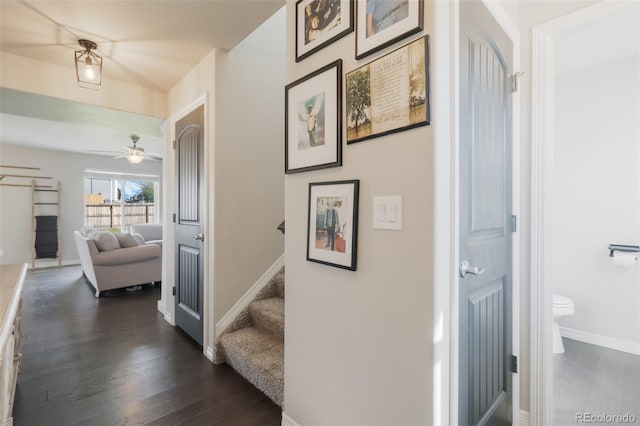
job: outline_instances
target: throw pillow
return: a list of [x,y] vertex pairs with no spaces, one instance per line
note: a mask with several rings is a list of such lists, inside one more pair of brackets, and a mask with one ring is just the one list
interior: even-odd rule
[[132,234],[128,233],[117,233],[119,234],[115,234],[118,241],[120,247],[123,248],[135,247],[139,245],[140,245],[136,239]]
[[100,232],[96,228],[86,225],[88,226],[84,226],[80,229],[79,233],[87,238],[93,238],[97,232]]
[[97,247],[99,251],[108,251],[120,248],[120,246],[117,237],[113,234],[107,231],[98,231],[93,238]]

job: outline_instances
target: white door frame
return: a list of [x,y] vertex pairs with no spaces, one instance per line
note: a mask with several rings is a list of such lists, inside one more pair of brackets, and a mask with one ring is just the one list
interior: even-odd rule
[[[459,36],[459,0],[451,2],[434,2],[434,30],[432,63],[437,65],[432,68],[432,115],[439,125],[434,127],[434,263],[433,280],[434,284],[433,373],[433,425],[443,425],[458,424],[458,271],[459,230],[458,226],[459,202],[458,160],[459,156]],[[520,94],[515,92],[512,99],[513,110],[512,141],[512,213],[519,216],[520,198]],[[520,232],[515,232],[513,236],[512,253],[513,258],[512,319],[512,353],[519,357],[520,347],[519,327],[520,307]],[[481,0],[513,43],[513,71],[520,71],[520,32],[500,3],[489,0]],[[520,425],[520,387],[519,374],[513,374],[513,425]]]
[[531,400],[530,413],[531,424],[551,424],[552,416],[553,374],[552,341],[551,325],[552,321],[552,285],[551,281],[552,257],[552,207],[554,131],[554,39],[559,34],[573,31],[598,19],[635,0],[604,1],[534,27],[532,35],[532,108],[531,207],[531,341],[530,396]]
[[209,117],[209,98],[206,92],[180,111],[172,115],[166,122],[164,133],[168,135],[163,163],[163,190],[165,202],[163,206],[163,228],[165,235],[163,235],[163,262],[161,300],[158,301],[158,309],[163,315],[166,321],[175,326],[175,297],[172,293],[172,288],[175,284],[175,270],[174,229],[173,216],[175,209],[175,151],[172,146],[175,138],[175,126],[176,122],[200,106],[204,106],[204,191],[203,208],[205,235],[205,244],[203,244],[204,273],[203,292],[203,354],[213,362],[213,342],[211,338],[213,326],[213,230],[212,210],[208,207],[213,203],[212,191],[213,185],[213,161],[209,158],[212,154],[209,139],[212,134]]

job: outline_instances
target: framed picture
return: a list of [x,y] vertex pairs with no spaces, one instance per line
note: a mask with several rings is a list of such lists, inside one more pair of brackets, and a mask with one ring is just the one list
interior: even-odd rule
[[353,31],[354,25],[353,0],[299,0],[296,4],[296,62],[298,62]]
[[285,173],[295,173],[325,168],[341,166],[342,162],[341,104],[342,94],[342,60],[337,60],[310,74],[301,78],[285,87]]
[[354,271],[356,270],[358,210],[359,180],[348,180],[344,181],[309,183],[309,190],[307,260]]
[[430,124],[429,79],[429,37],[425,36],[347,74],[346,79],[346,110],[347,144],[353,143],[413,128]]
[[356,59],[360,59],[384,48],[412,34],[423,30],[423,0],[357,0],[356,25]]

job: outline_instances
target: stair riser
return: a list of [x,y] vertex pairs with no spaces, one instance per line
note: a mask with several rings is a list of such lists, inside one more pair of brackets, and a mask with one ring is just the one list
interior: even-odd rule
[[278,317],[273,315],[268,312],[264,312],[252,306],[250,310],[254,325],[279,337],[283,339],[284,337],[284,317]]

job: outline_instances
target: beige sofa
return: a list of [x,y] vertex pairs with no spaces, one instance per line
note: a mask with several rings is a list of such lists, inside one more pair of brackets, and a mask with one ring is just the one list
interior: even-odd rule
[[[153,244],[148,244],[138,241],[142,245],[121,247],[112,245],[108,248],[90,235],[86,236],[74,230],[74,236],[84,274],[96,290],[95,296],[100,297],[101,293],[108,290],[161,281],[161,265],[162,261],[161,246]],[[103,248],[102,252],[99,247]]]
[[145,224],[137,224],[131,225],[130,229],[132,234],[141,236],[145,244],[156,244],[162,246],[162,224],[157,224],[147,223]]

